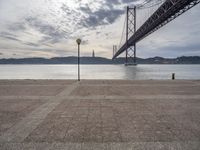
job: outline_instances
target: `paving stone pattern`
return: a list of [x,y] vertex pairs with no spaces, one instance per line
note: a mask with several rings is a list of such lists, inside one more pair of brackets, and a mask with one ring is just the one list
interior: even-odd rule
[[159,149],[199,150],[200,146],[200,81],[181,80],[171,81],[156,81],[152,80],[144,81],[102,80],[84,80],[80,82],[69,80],[0,80],[0,149],[39,149],[44,150],[57,149],[88,150],[99,149],[111,150],[150,149],[154,150]]

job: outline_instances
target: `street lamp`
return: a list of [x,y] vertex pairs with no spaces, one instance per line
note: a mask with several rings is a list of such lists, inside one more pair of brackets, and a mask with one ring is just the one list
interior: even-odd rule
[[78,81],[80,81],[80,49],[81,39],[77,39],[76,41],[78,45]]

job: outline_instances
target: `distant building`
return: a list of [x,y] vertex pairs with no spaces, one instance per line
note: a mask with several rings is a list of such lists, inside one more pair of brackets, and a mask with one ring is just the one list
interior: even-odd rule
[[93,49],[92,56],[93,57],[95,57],[95,53]]

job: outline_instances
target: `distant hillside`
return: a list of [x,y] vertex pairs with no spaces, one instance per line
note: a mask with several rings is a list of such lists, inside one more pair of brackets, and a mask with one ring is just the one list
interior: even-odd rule
[[[55,57],[53,58],[48,59],[44,58],[29,58],[13,59],[15,58],[9,59],[0,59],[0,64],[77,64],[77,57]],[[173,58],[167,58],[157,57],[142,59],[144,58],[137,58],[137,63],[140,64],[200,64],[200,56],[181,56],[183,57]],[[80,58],[81,64],[124,64],[125,60],[125,58],[118,58],[114,60],[109,59],[100,57],[82,57]]]

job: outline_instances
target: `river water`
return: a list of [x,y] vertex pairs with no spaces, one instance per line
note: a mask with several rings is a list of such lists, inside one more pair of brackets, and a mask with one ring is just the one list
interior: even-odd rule
[[[122,79],[127,80],[127,79],[131,80],[156,79],[171,79],[172,72],[176,74],[176,79],[200,79],[200,65],[144,65],[130,66],[126,67],[123,65],[81,65],[80,70],[81,68],[81,79]],[[77,79],[77,65],[0,65],[0,79]]]

